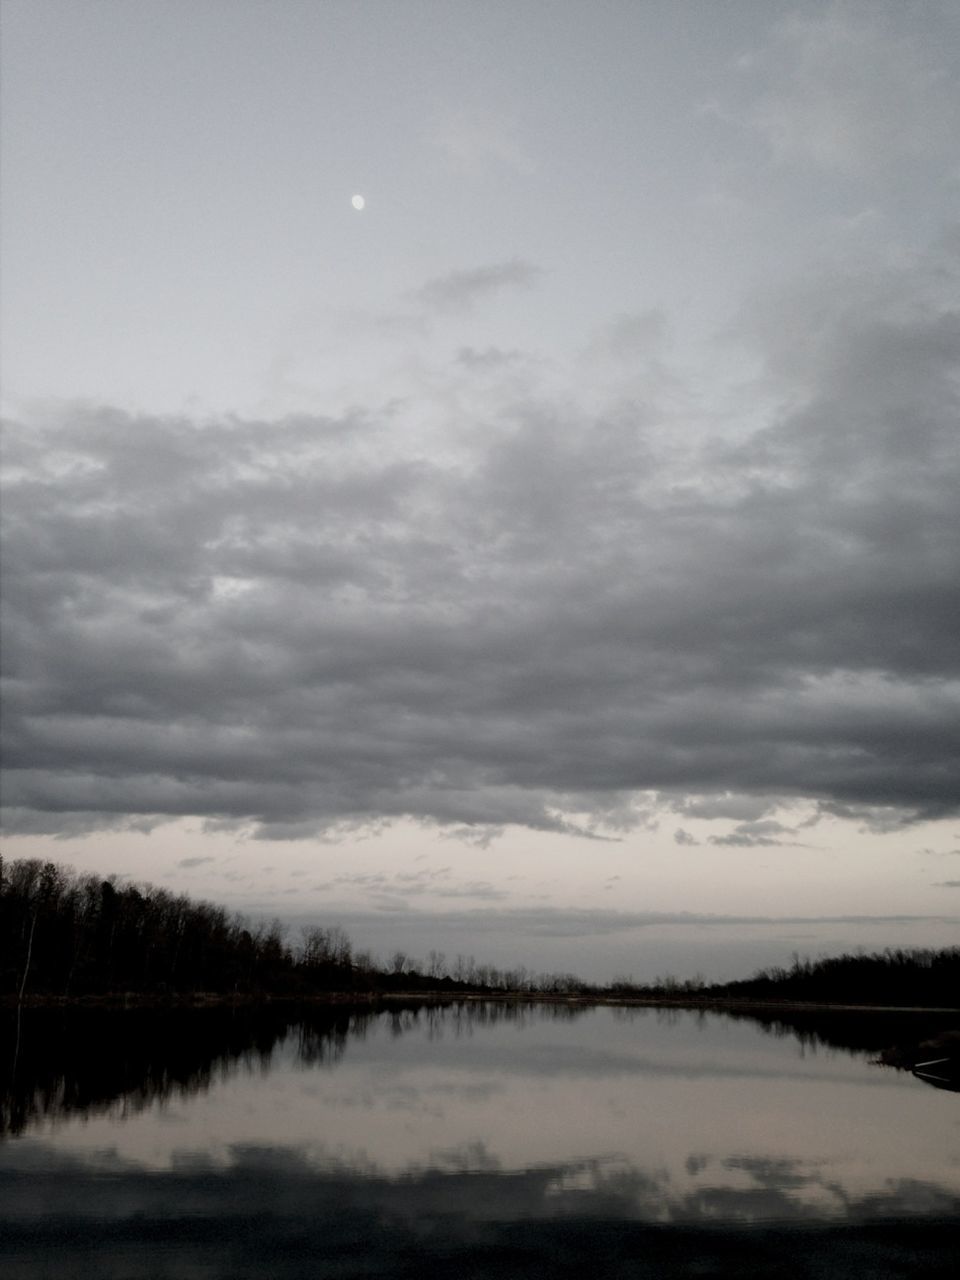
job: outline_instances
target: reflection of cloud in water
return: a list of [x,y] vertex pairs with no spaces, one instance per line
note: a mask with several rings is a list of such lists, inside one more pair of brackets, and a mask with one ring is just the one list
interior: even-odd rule
[[[95,1273],[159,1279],[198,1273],[235,1277],[325,1275],[412,1275],[443,1266],[443,1274],[566,1276],[587,1264],[606,1276],[633,1276],[641,1259],[658,1274],[722,1265],[726,1274],[746,1265],[782,1275],[837,1274],[822,1267],[840,1246],[848,1274],[899,1274],[946,1274],[951,1252],[960,1241],[957,1196],[935,1183],[901,1180],[865,1195],[847,1196],[827,1183],[821,1170],[778,1159],[696,1162],[699,1185],[679,1191],[665,1170],[643,1170],[617,1157],[503,1172],[482,1145],[438,1153],[435,1165],[387,1176],[372,1163],[352,1164],[290,1148],[237,1146],[226,1169],[217,1169],[204,1154],[182,1152],[170,1171],[157,1175],[104,1151],[84,1158],[59,1153],[52,1145],[29,1139],[0,1148],[0,1260],[21,1280],[87,1269],[83,1259],[95,1261]],[[813,1188],[830,1189],[830,1216],[802,1194]]]
[[882,1188],[856,1194],[844,1189],[821,1163],[773,1157],[687,1157],[690,1183],[681,1188],[666,1167],[642,1169],[621,1154],[507,1171],[481,1140],[431,1152],[430,1161],[389,1172],[367,1157],[337,1153],[318,1144],[302,1147],[236,1144],[224,1166],[204,1151],[180,1149],[162,1174],[107,1149],[81,1155],[59,1151],[53,1143],[28,1138],[0,1149],[0,1198],[7,1223],[70,1218],[120,1219],[128,1216],[215,1212],[224,1217],[242,1217],[253,1211],[284,1216],[310,1211],[331,1196],[338,1201],[390,1205],[393,1212],[431,1216],[442,1203],[466,1220],[527,1218],[572,1213],[674,1223],[799,1221],[817,1217],[861,1222],[884,1217],[958,1214],[960,1198],[955,1190],[932,1181],[892,1179]]
[[[220,1010],[216,1013],[29,1020],[10,1115],[26,1133],[56,1133],[48,1147],[27,1136],[0,1149],[0,1218],[28,1214],[26,1198],[46,1207],[36,1218],[40,1232],[102,1213],[120,1232],[135,1211],[149,1221],[184,1211],[185,1196],[195,1196],[190,1213],[220,1224],[221,1235],[248,1230],[237,1214],[261,1215],[266,1239],[280,1220],[290,1232],[315,1231],[312,1222],[347,1212],[369,1218],[364,1233],[401,1218],[412,1232],[451,1231],[460,1242],[481,1223],[539,1222],[695,1225],[873,1221],[877,1214],[940,1215],[959,1184],[945,1095],[931,1102],[924,1087],[841,1050],[800,1059],[796,1039],[738,1020],[690,1014],[617,1016],[610,1010],[555,1016],[553,1010],[408,1010],[390,1012]],[[11,1185],[16,1171],[30,1193]]]
[[[842,1051],[799,1057],[797,1038],[743,1021],[682,1011],[634,1013],[470,1005],[460,1009],[405,1008],[384,1013],[323,1009],[219,1010],[27,1017],[17,1076],[4,1081],[10,1062],[0,1062],[0,1125],[19,1133],[42,1132],[55,1124],[61,1150],[87,1150],[110,1146],[158,1170],[170,1165],[185,1136],[221,1168],[238,1144],[292,1146],[321,1142],[349,1163],[367,1154],[383,1172],[428,1165],[437,1150],[464,1149],[482,1139],[491,1157],[513,1170],[621,1152],[637,1167],[661,1166],[672,1170],[675,1195],[696,1185],[744,1186],[745,1173],[729,1165],[723,1178],[702,1177],[696,1161],[788,1156],[829,1162],[860,1193],[889,1177],[952,1181],[948,1132],[924,1110],[919,1085]],[[895,1030],[873,1031],[859,1019],[847,1038],[893,1040]]]
[[444,1149],[436,1149],[430,1152],[429,1168],[439,1171],[468,1173],[475,1172],[498,1172],[501,1167],[500,1161],[488,1151],[486,1144],[481,1139]]

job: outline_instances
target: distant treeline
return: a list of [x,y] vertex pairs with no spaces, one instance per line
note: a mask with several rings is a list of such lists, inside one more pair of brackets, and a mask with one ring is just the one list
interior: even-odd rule
[[918,1005],[949,1008],[960,1006],[960,947],[937,950],[888,948],[881,953],[845,955],[814,960],[796,957],[789,968],[777,967],[766,969],[747,979],[724,984],[721,991],[730,998],[744,997],[754,1000],[780,1000],[897,1006]]
[[385,962],[355,948],[341,927],[305,926],[296,942],[289,940],[280,922],[256,923],[219,907],[156,887],[104,879],[38,860],[0,860],[0,995],[5,998],[103,996],[125,993],[158,997],[197,994],[306,997],[325,993],[468,992],[634,999],[707,1000],[732,999],[956,1007],[960,990],[960,947],[941,950],[887,950],[879,954],[794,961],[791,968],[765,970],[748,979],[721,985],[661,976],[648,984],[620,978],[607,985],[590,984],[572,974],[534,974],[524,968],[501,969],[458,954],[449,963],[445,953],[431,950],[425,963],[396,950]]
[[532,975],[524,969],[505,970],[458,955],[449,964],[444,953],[431,950],[425,963],[397,950],[384,962],[356,949],[341,927],[305,926],[296,942],[288,939],[280,921],[255,923],[224,908],[148,885],[119,882],[115,876],[104,879],[38,860],[5,861],[0,857],[0,995],[7,997],[105,995],[121,993],[162,996],[194,993],[305,996],[327,992],[506,991],[568,993],[590,989],[574,975]]

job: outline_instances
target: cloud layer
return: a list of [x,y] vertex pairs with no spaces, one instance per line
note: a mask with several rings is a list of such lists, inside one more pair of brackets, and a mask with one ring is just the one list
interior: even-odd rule
[[[807,797],[834,813],[863,813],[894,822],[957,812],[960,769],[960,578],[957,241],[869,279],[828,280],[762,309],[764,374],[749,422],[704,435],[657,402],[663,379],[627,398],[549,394],[451,353],[406,402],[269,422],[141,417],[94,405],[39,409],[7,427],[3,554],[6,808],[12,830],[69,832],[185,815],[251,825],[273,838],[328,833],[403,816],[480,831],[513,823],[549,830],[627,830],[656,798],[683,814],[731,793],[753,798],[739,842],[776,843],[782,831],[760,821],[777,799]],[[439,305],[472,304],[500,285],[533,281],[529,266],[521,279],[482,267],[424,287]]]

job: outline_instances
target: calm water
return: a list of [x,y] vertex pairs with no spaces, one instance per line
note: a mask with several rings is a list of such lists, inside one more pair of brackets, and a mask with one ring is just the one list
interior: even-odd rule
[[796,1027],[676,1011],[476,1007],[363,1014],[213,1012],[24,1013],[18,1039],[12,1016],[1,1025],[0,1272],[7,1280],[44,1277],[450,1276],[641,1276],[765,1274],[791,1276],[952,1275],[960,1240],[960,1096],[870,1062],[881,1047],[934,1029],[916,1020],[838,1019]]

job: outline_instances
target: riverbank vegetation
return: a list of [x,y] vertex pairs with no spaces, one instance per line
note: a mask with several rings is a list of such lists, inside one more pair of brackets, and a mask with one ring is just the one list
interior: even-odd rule
[[220,996],[307,998],[332,993],[355,996],[400,993],[481,994],[688,1002],[759,1001],[896,1006],[955,1007],[960,989],[960,948],[899,950],[807,960],[796,956],[791,967],[765,970],[748,979],[724,984],[660,977],[646,983],[620,978],[608,984],[590,984],[572,974],[535,974],[523,968],[505,969],[432,950],[424,962],[397,950],[386,962],[356,948],[337,925],[305,927],[297,939],[290,939],[279,921],[255,923],[215,905],[155,887],[77,873],[54,863],[29,860],[6,862],[0,857],[0,998],[10,1001],[127,995],[161,1000],[203,993]]

